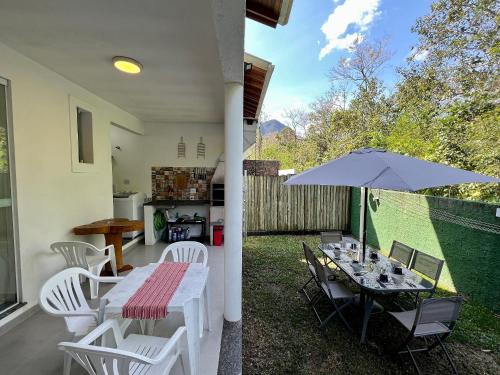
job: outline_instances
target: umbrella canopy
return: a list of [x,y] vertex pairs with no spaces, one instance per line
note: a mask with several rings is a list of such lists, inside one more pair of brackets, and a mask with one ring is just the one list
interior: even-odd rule
[[383,150],[367,148],[363,148],[331,161],[325,164],[308,170],[285,181],[285,185],[330,185],[375,188],[403,191],[415,191],[427,188],[467,183],[477,183],[500,182],[500,179],[479,174],[464,170],[422,160]]
[[331,161],[325,164],[308,170],[287,180],[284,185],[326,185],[359,187],[363,188],[362,193],[360,223],[360,237],[364,262],[366,254],[366,226],[367,188],[375,188],[402,191],[415,191],[427,188],[451,185],[463,183],[479,183],[500,182],[500,179],[479,174],[464,170],[426,161],[379,149],[363,148]]

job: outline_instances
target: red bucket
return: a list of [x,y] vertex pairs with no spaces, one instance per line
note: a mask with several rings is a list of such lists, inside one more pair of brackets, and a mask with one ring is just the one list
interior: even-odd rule
[[214,225],[213,228],[213,242],[214,246],[221,246],[223,241],[223,226],[221,225]]

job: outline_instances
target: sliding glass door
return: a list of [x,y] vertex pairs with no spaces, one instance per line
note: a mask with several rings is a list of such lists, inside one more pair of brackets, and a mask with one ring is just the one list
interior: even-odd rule
[[8,102],[8,82],[4,80],[0,76],[0,315],[17,304],[19,300],[17,282],[16,251],[15,247],[14,234],[13,205],[11,182],[11,160],[9,151]]

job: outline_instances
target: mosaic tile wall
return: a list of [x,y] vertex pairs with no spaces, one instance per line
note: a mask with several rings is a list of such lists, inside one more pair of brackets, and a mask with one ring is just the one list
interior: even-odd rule
[[[206,200],[210,199],[210,182],[215,171],[215,168],[207,168],[173,167],[152,167],[152,198],[155,200],[163,200],[167,199],[184,200],[194,199],[197,200]],[[191,193],[191,189],[195,189],[195,193]]]

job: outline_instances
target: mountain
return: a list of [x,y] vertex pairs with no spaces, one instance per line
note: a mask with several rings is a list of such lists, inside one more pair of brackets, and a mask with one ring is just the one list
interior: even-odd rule
[[282,130],[286,128],[286,125],[275,119],[272,119],[261,123],[261,133],[263,137],[281,132]]

